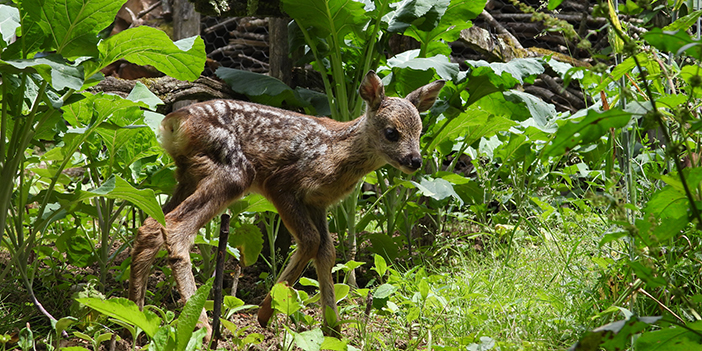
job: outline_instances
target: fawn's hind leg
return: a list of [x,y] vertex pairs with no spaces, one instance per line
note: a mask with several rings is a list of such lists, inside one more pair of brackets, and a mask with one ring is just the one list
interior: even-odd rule
[[[254,177],[254,170],[242,156],[239,162],[232,162],[228,164],[217,163],[206,157],[199,159],[196,165],[190,167],[189,171],[198,174],[202,174],[193,193],[166,215],[165,243],[169,254],[168,260],[172,270],[181,297],[185,302],[195,293],[196,289],[190,258],[190,250],[198,230],[233,201],[241,197],[249,187]],[[199,317],[203,326],[208,329],[208,335],[212,334],[204,309]]]
[[[148,278],[151,266],[158,252],[163,246],[165,242],[165,235],[163,226],[150,216],[138,230],[131,256],[132,258],[129,282],[129,299],[133,301],[138,305],[140,309],[144,307],[144,300]],[[183,179],[177,186],[175,191],[170,201],[164,206],[163,210],[166,214],[178,205],[194,191],[194,186],[189,179]]]

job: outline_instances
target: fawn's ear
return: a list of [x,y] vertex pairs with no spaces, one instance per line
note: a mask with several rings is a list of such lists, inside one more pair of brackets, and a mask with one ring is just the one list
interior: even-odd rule
[[421,112],[428,110],[434,103],[440,91],[445,84],[445,80],[438,80],[423,86],[417,89],[406,96],[406,99],[416,106],[417,110]]
[[377,110],[379,107],[381,102],[385,97],[384,91],[384,87],[382,82],[375,72],[371,70],[366,75],[361,83],[359,89],[359,93],[362,98],[366,101],[368,105],[371,110]]

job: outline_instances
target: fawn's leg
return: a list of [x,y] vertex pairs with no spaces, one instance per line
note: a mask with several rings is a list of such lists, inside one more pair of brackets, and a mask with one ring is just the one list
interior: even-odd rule
[[[155,257],[165,242],[165,234],[163,226],[150,216],[139,229],[134,244],[131,256],[132,258],[129,282],[129,299],[134,301],[141,310],[144,305],[144,300],[149,273]],[[192,193],[194,189],[189,179],[183,179],[178,185],[171,199],[163,208],[164,213],[168,213]]]
[[[320,289],[322,314],[324,318],[325,333],[334,336],[339,336],[340,328],[338,322],[339,317],[336,302],[333,277],[331,272],[336,260],[336,249],[332,239],[328,231],[328,224],[325,210],[320,213],[316,213],[313,217],[314,224],[320,235],[320,245],[314,260]],[[327,315],[326,311],[329,307],[336,317],[334,323],[330,324],[326,317]]]
[[[288,264],[278,278],[276,282],[286,282],[291,285],[295,283],[298,279],[310,260],[317,256],[317,252],[320,244],[320,235],[315,226],[312,218],[318,210],[309,208],[298,201],[292,195],[285,195],[272,199],[285,225],[289,230],[295,239],[297,247]],[[269,291],[258,312],[258,321],[262,327],[266,327],[274,311],[271,306],[272,298]],[[324,213],[324,209],[320,212]]]
[[[169,262],[181,297],[185,302],[195,293],[196,289],[190,258],[190,250],[198,230],[201,227],[233,201],[239,198],[250,185],[254,175],[249,163],[241,156],[237,163],[234,158],[229,164],[219,163],[204,157],[198,161],[198,165],[191,167],[190,171],[199,174],[205,174],[198,183],[195,191],[170,212],[166,216],[165,242],[169,255]],[[211,329],[204,308],[200,317],[200,322],[208,331],[208,336],[211,335]]]

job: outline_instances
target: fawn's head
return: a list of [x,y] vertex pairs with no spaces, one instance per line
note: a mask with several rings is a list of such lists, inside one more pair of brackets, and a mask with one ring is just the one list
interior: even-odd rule
[[360,85],[359,94],[367,102],[366,117],[368,139],[386,162],[406,173],[413,173],[422,166],[422,157],[420,153],[419,142],[422,129],[422,123],[419,113],[428,110],[434,103],[438,94],[446,82],[441,80],[430,83],[415,90],[404,98],[386,97],[384,93],[384,87],[380,79],[373,71],[369,71]]

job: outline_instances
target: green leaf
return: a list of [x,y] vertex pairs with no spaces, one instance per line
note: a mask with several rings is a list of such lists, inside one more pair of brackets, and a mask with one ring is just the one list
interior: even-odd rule
[[389,22],[388,28],[388,32],[399,33],[403,32],[413,24],[419,29],[426,32],[430,31],[437,26],[441,18],[449,6],[450,0],[410,0],[402,2],[394,13]]
[[547,7],[549,11],[552,11],[556,9],[563,1],[564,0],[550,0],[548,1],[548,5]]
[[625,350],[629,348],[630,339],[633,335],[638,333],[650,325],[659,321],[663,317],[641,317],[633,316],[629,319],[615,322],[597,328],[587,333],[574,345],[569,349],[579,351],[600,350],[604,348],[608,350]]
[[[457,77],[459,70],[459,65],[449,61],[448,57],[442,55],[438,55],[427,58],[422,58],[418,57],[420,52],[418,48],[417,50],[409,50],[398,54],[389,59],[387,63],[390,68],[409,69],[408,73],[419,71],[435,71],[442,79],[449,80],[455,79]],[[398,70],[393,70],[393,74],[399,74]],[[417,88],[420,86],[412,87],[412,90]]]
[[98,56],[97,44],[99,40],[98,33],[110,25],[114,19],[117,12],[127,0],[85,0],[81,1],[63,0],[44,0],[43,4],[39,5],[42,21],[39,23],[45,33],[49,33],[52,42],[51,46],[58,53],[66,57],[93,56]]
[[238,249],[241,255],[240,262],[243,266],[249,266],[256,262],[263,247],[263,240],[261,231],[256,225],[250,224],[242,224],[241,227],[235,229],[233,233],[229,236],[228,241],[229,245]]
[[39,58],[18,60],[0,61],[0,72],[17,73],[37,73],[45,80],[50,83],[53,88],[57,90],[62,90],[65,88],[69,88],[77,90],[82,87],[84,74],[82,66],[70,66],[61,55],[55,54],[50,54]]
[[387,298],[394,293],[397,289],[396,287],[390,284],[385,284],[381,285],[374,291],[373,296],[375,298],[381,298],[379,299]]
[[684,30],[672,31],[668,31],[658,28],[652,28],[649,32],[643,34],[643,38],[651,45],[664,52],[671,52],[677,55],[686,54],[696,58],[700,58],[702,54],[702,48],[700,45],[700,41],[696,40]]
[[321,329],[318,328],[300,333],[293,332],[294,339],[296,346],[300,348],[305,351],[316,351],[320,350],[321,345],[324,340],[324,336]]
[[253,193],[236,202],[229,207],[232,212],[232,215],[237,215],[244,212],[270,212],[277,213],[277,209],[264,197],[259,194]]
[[702,14],[702,10],[698,10],[679,18],[672,23],[662,28],[662,31],[666,32],[685,31],[691,27],[696,24],[697,20]]
[[387,264],[385,260],[382,256],[376,254],[375,256],[374,254],[374,268],[378,273],[381,278],[384,276],[387,271]]
[[77,198],[74,199],[74,203],[86,200],[96,196],[101,196],[112,199],[119,199],[131,202],[160,223],[165,226],[165,218],[162,210],[155,197],[153,190],[149,189],[137,189],[117,175],[114,175],[108,179],[98,188],[88,191],[77,191]]
[[199,77],[203,69],[206,58],[203,40],[198,36],[182,39],[175,43],[162,31],[146,26],[138,26],[121,32],[101,42],[98,46],[100,53],[101,65],[105,66],[120,59],[124,59],[130,62],[141,65],[150,65],[167,75],[182,80],[194,81]]
[[350,286],[346,284],[338,283],[334,285],[335,297],[335,298],[337,302],[338,303],[346,297],[350,291]]
[[442,200],[449,197],[452,197],[458,201],[462,206],[463,201],[457,193],[453,190],[453,185],[446,180],[441,178],[422,177],[419,183],[412,181],[412,182],[423,195],[430,197],[436,200]]
[[[190,342],[193,335],[193,331],[198,321],[212,286],[213,278],[211,278],[195,292],[195,294],[188,299],[178,319],[176,331],[176,351],[184,351]],[[202,332],[207,332],[203,328]]]
[[5,48],[10,41],[15,37],[16,31],[21,25],[20,20],[20,13],[18,8],[6,5],[0,4],[0,39],[3,39],[0,42],[0,48]]
[[537,124],[542,126],[547,124],[547,122],[557,115],[554,105],[545,103],[544,101],[534,95],[516,90],[512,90],[503,93],[506,100],[511,102],[524,104],[532,117],[537,123]]
[[77,229],[73,228],[74,229],[67,230],[56,239],[56,247],[61,252],[65,252],[69,262],[79,267],[86,267],[96,259],[93,255],[94,244],[83,235],[78,233]]
[[291,287],[287,286],[285,282],[282,282],[275,284],[271,291],[273,309],[289,316],[304,307],[297,291]]
[[312,35],[322,38],[325,38],[331,35],[337,39],[339,45],[343,44],[343,40],[346,35],[353,31],[360,31],[361,27],[367,22],[366,13],[363,2],[351,0],[282,0],[282,5],[283,11],[292,17],[303,28],[309,30]]
[[577,146],[583,146],[596,141],[608,133],[610,128],[621,128],[628,124],[631,118],[631,113],[615,109],[602,112],[598,112],[593,110],[588,110],[587,116],[581,120],[570,119],[567,123],[559,128],[551,142],[543,149],[543,156],[551,156],[562,155]]
[[702,337],[699,332],[702,331],[702,322],[697,321],[688,324],[684,327],[678,326],[672,326],[659,330],[644,333],[639,337],[635,341],[636,350],[647,351],[676,351],[680,350],[693,351],[698,351],[702,350]]
[[141,328],[150,337],[154,336],[162,320],[154,313],[148,310],[140,311],[136,304],[132,301],[125,298],[112,298],[107,300],[96,298],[78,298],[77,301],[101,313],[113,318],[123,321]]
[[348,350],[346,342],[337,338],[328,336],[323,338],[324,339],[320,346],[322,350],[342,351],[346,351]]
[[127,97],[127,100],[138,102],[143,102],[150,110],[155,110],[158,105],[162,105],[165,103],[154,94],[141,82],[137,81],[134,87]]

